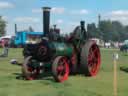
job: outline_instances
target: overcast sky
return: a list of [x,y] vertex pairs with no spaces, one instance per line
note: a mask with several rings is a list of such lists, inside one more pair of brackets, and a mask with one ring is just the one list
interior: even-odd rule
[[14,24],[16,23],[18,26],[18,30],[22,30],[27,28],[30,26],[32,26],[33,27],[35,31],[42,31],[42,12],[41,7],[47,6],[52,7],[51,20],[51,25],[53,24],[57,24],[60,29],[61,27],[62,33],[68,33],[72,31],[75,26],[79,24],[80,20],[85,20],[86,24],[89,23],[95,22],[96,24],[98,21],[98,14],[101,14],[102,19],[118,20],[124,24],[127,25],[128,23],[128,1],[126,0],[0,0],[0,15],[8,22],[7,27],[7,34],[14,34]]

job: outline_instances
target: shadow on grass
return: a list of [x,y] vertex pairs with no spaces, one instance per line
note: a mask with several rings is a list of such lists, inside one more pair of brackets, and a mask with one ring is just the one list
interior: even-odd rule
[[126,56],[128,56],[128,52],[121,52],[121,55]]
[[[54,82],[55,82],[54,78],[53,78],[51,73],[42,73],[44,74],[40,74],[35,80],[48,80]],[[22,75],[24,74],[18,73],[14,73],[12,74],[16,76],[16,79],[21,80],[26,80],[24,76]]]
[[120,70],[124,72],[127,72],[128,74],[128,67],[126,67],[122,66],[121,68],[120,66]]

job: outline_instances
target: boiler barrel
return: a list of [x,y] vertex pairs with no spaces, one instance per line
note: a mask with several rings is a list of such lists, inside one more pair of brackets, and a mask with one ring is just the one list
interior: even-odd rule
[[63,43],[59,43],[55,42],[57,43],[53,43],[55,50],[55,56],[68,56],[68,57],[72,56],[73,51],[73,47],[67,44]]

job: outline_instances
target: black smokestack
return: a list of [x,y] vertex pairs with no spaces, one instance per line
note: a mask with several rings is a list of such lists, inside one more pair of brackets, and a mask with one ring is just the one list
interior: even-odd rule
[[17,32],[17,24],[15,24],[15,35]]
[[88,39],[88,35],[85,28],[85,21],[81,21],[80,23],[81,29],[81,33],[82,31],[81,35],[82,33],[83,38]]
[[49,32],[50,28],[49,29],[50,23],[50,12],[51,8],[49,7],[45,7],[41,8],[43,9],[43,28],[44,36],[49,36]]
[[85,21],[81,21],[80,23],[82,31],[83,30],[85,30]]

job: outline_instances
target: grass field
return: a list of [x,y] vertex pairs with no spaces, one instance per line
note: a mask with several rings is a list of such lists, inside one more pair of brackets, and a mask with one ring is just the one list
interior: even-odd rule
[[[113,64],[112,55],[114,52],[118,52],[120,57],[119,61],[118,62],[118,96],[128,96],[128,72],[121,71],[120,68],[120,67],[124,66],[122,67],[128,68],[128,56],[125,55],[121,53],[117,50],[113,50],[103,49],[101,51],[102,61],[101,68],[99,74],[95,77],[91,78],[80,75],[72,76],[70,76],[68,80],[62,83],[56,83],[52,77],[50,79],[40,80],[29,81],[16,79],[16,78],[21,72],[20,67],[11,65],[9,62],[12,58],[17,58],[21,63],[23,58],[22,55],[22,49],[10,49],[9,56],[6,58],[0,58],[0,96],[113,96]],[[2,51],[0,48],[0,52]]]

